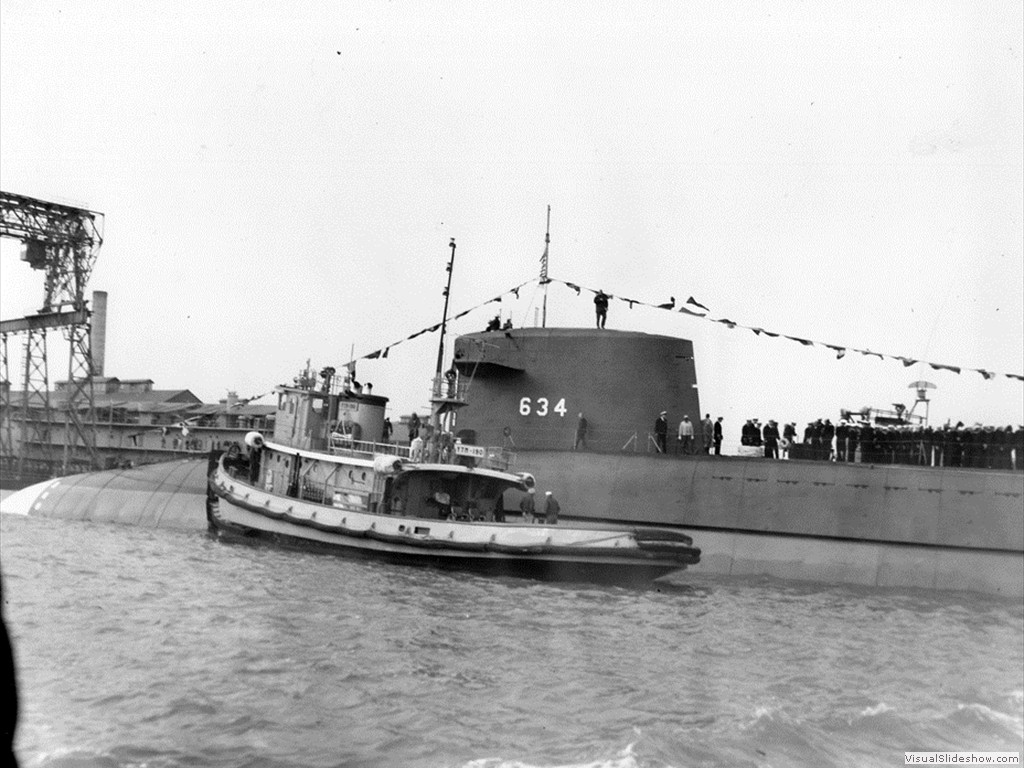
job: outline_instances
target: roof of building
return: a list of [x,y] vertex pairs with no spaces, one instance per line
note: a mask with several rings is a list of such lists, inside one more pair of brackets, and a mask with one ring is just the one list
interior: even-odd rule
[[276,412],[277,408],[276,405],[261,405],[241,404],[229,407],[223,403],[215,404],[208,404],[204,403],[191,409],[190,413],[198,415],[212,415],[225,414],[241,416],[263,416]]
[[[191,410],[190,406],[201,405],[202,401],[188,389],[183,390],[160,390],[117,392],[110,393],[94,392],[93,400],[96,408],[101,409],[116,408],[146,412],[157,412],[156,406],[166,404],[173,407],[159,411],[164,413],[168,410]],[[60,407],[67,399],[68,394],[67,390],[49,392],[51,407]],[[25,391],[10,391],[9,400],[12,407],[19,407]],[[42,397],[37,393],[32,393],[30,399],[32,407],[42,406]]]

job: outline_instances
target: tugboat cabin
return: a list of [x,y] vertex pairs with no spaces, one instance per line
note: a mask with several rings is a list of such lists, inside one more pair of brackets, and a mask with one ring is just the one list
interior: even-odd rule
[[533,476],[508,472],[512,457],[506,450],[465,444],[445,434],[432,442],[431,458],[425,464],[410,456],[410,446],[382,442],[386,397],[350,391],[333,392],[299,386],[280,386],[278,390],[278,412],[272,441],[253,433],[246,437],[250,448],[248,467],[249,483],[258,489],[292,498],[353,511],[431,519],[500,522],[505,518],[506,492],[511,491],[517,508],[519,496],[533,485]]

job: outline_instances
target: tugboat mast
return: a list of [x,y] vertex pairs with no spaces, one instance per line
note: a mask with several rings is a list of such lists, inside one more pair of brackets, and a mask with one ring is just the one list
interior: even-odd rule
[[446,323],[450,294],[450,289],[456,248],[455,239],[451,238],[450,242],[451,256],[446,268],[448,275],[448,279],[446,287],[443,294],[445,299],[440,334],[439,347],[436,368],[436,374],[442,374],[444,351],[444,342],[446,330]]
[[445,298],[435,375],[432,386],[431,407],[431,433],[432,446],[429,450],[431,460],[437,460],[439,436],[443,414],[450,412],[458,403],[456,395],[457,387],[455,379],[454,369],[442,375],[444,360],[444,342],[446,331],[446,324],[450,295],[450,291],[456,248],[455,239],[450,239],[451,256],[446,268],[448,275],[447,285],[443,293]]

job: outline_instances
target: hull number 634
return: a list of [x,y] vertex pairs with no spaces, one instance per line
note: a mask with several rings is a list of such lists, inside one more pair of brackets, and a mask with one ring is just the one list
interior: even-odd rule
[[543,417],[549,415],[549,413],[557,413],[560,417],[564,417],[567,411],[564,398],[559,399],[557,403],[551,408],[549,398],[541,397],[534,400],[528,397],[524,397],[520,399],[519,410],[520,415],[525,416],[534,415]]

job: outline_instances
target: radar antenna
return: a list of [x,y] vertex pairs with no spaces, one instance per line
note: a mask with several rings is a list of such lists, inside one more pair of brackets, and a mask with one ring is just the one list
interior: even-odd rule
[[545,248],[541,260],[540,282],[544,287],[543,305],[542,314],[542,327],[546,327],[546,311],[549,279],[548,275],[549,257],[550,231],[550,220],[551,206],[547,205],[547,221],[545,239]]
[[927,395],[928,390],[933,390],[937,388],[935,384],[931,382],[921,380],[912,382],[908,386],[908,388],[915,389],[917,398],[910,410],[908,416],[913,414],[918,404],[923,403],[925,412],[923,419],[923,423],[927,426],[930,407],[930,401]]

